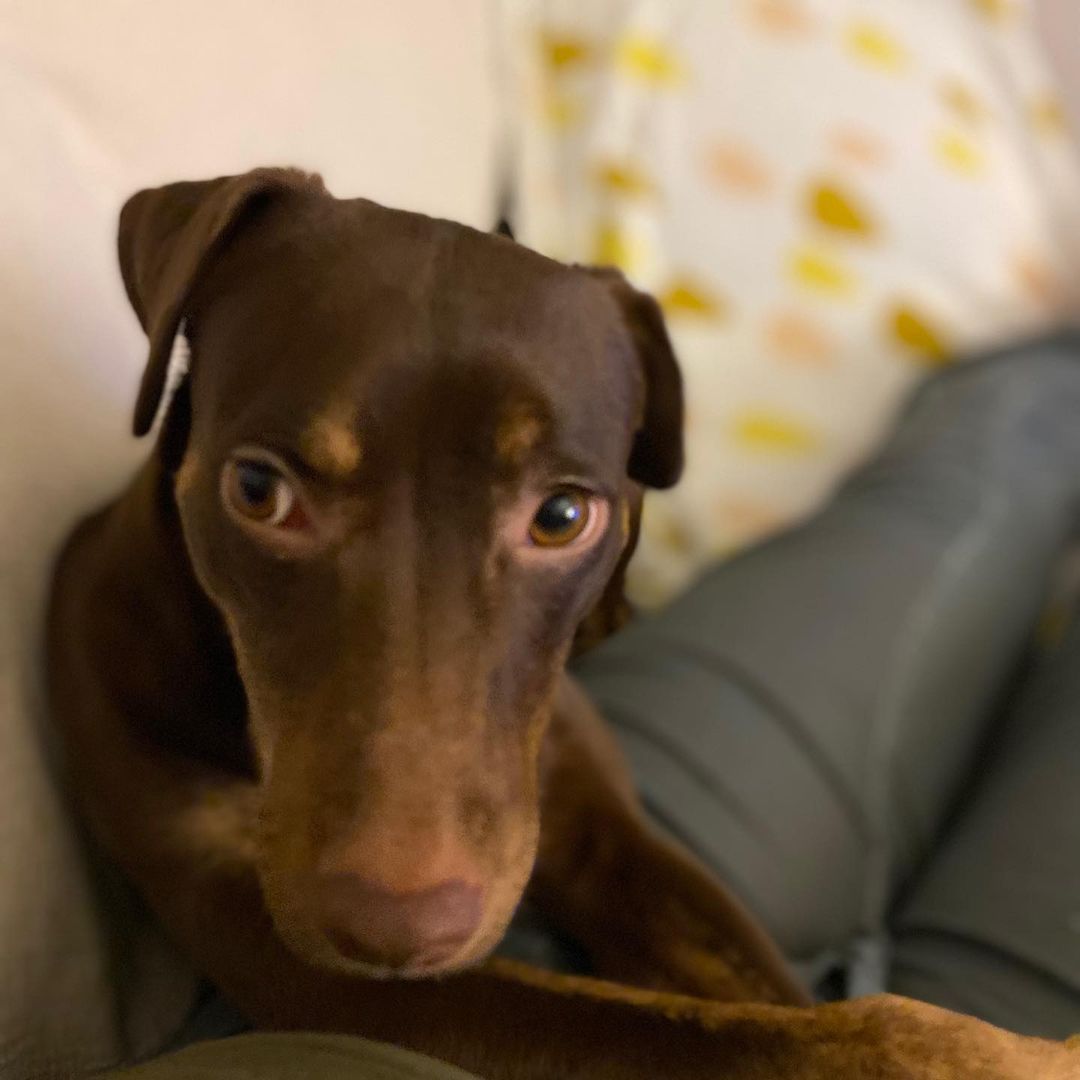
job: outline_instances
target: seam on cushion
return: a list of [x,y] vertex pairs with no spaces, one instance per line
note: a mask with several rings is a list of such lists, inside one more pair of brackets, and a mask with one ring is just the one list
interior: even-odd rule
[[765,901],[728,857],[725,851],[705,853],[669,811],[649,797],[643,794],[642,803],[651,822],[680,843],[699,860],[743,901],[750,911],[760,915],[768,906]]
[[[924,643],[943,609],[940,597],[950,593],[955,583],[963,578],[972,555],[986,544],[995,524],[1006,515],[1008,503],[984,474],[979,480],[977,515],[964,525],[948,545],[934,573],[923,589],[899,636],[890,675],[883,679],[879,705],[872,715],[865,774],[868,827],[871,832],[863,900],[863,930],[868,933],[879,933],[884,927],[895,849],[893,834],[895,819],[892,809],[894,781],[893,768],[901,718],[911,693],[901,694],[902,687],[911,685],[910,675],[924,656]],[[993,460],[993,446],[1000,429],[1016,410],[1014,403],[997,423],[987,427],[981,440],[984,460]]]
[[[648,820],[700,860],[741,898],[754,911],[762,911],[762,905],[753,903],[756,892],[725,856],[724,852],[704,852],[697,838],[692,836],[666,804],[657,801],[649,790],[642,790],[635,777],[635,786]],[[606,720],[614,727],[622,726],[629,734],[637,736],[649,747],[671,756],[680,767],[710,795],[715,796],[731,813],[733,817],[758,839],[762,837],[753,820],[747,817],[741,805],[726,792],[715,787],[712,781],[679,746],[652,730],[642,728],[634,721],[625,722],[617,713],[602,708],[598,699],[597,704]]]
[[616,710],[602,709],[603,714],[610,724],[634,735],[672,759],[695,782],[726,809],[743,826],[759,840],[766,839],[767,835],[756,821],[747,815],[745,808],[724,788],[716,783],[710,772],[702,767],[690,752],[673,739]]
[[866,825],[860,802],[838,768],[834,766],[813,739],[809,736],[796,711],[791,708],[756,675],[729,657],[714,654],[692,641],[675,637],[677,646],[703,666],[727,678],[752,700],[756,700],[775,720],[783,733],[822,777],[828,789],[837,799],[854,832],[864,843],[869,844],[872,835]]
[[[910,938],[913,944],[942,943],[960,947],[973,953],[989,953],[1023,969],[1038,980],[1060,988],[1072,995],[1077,994],[1079,988],[1076,983],[1047,968],[1044,962],[1033,961],[1015,951],[1015,946],[1000,944],[975,937],[969,930],[944,924],[939,926],[928,925],[924,926],[917,923],[905,927],[894,935],[893,957],[897,956],[904,939]],[[909,964],[911,968],[924,969],[924,965]],[[906,966],[902,954],[898,967]]]

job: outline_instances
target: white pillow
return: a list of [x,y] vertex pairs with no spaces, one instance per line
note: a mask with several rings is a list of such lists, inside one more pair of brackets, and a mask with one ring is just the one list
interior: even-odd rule
[[662,297],[688,385],[688,470],[676,491],[649,499],[641,551],[630,572],[635,598],[647,603],[665,600],[706,564],[811,511],[876,439],[911,383],[957,354],[1049,325],[1075,307],[1080,266],[1080,178],[1051,75],[1039,49],[1026,0],[729,0],[507,0],[509,37],[516,59],[518,233],[523,242],[563,259],[617,263],[641,286]]

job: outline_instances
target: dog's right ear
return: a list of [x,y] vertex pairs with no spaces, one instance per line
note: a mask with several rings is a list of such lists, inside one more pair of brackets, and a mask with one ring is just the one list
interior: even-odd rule
[[326,193],[320,178],[297,170],[263,168],[238,176],[199,182],[182,182],[138,192],[126,202],[120,214],[118,242],[120,267],[127,295],[149,339],[149,356],[136,403],[133,426],[136,436],[146,435],[153,424],[164,390],[170,353],[192,288],[212,257],[246,213],[264,199],[291,192]]
[[673,486],[680,477],[684,462],[683,417],[684,407],[682,379],[660,307],[653,297],[634,288],[619,270],[608,267],[588,267],[587,272],[606,285],[621,312],[644,382],[644,403],[640,426],[636,434],[628,466],[630,477],[648,487],[663,489]]

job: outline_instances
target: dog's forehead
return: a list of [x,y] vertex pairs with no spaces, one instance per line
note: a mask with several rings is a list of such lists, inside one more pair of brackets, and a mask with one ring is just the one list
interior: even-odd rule
[[607,288],[583,268],[564,266],[514,242],[450,222],[385,208],[363,200],[322,200],[274,205],[235,238],[202,284],[198,300],[202,341],[229,355],[228,372],[247,384],[254,364],[262,382],[283,378],[296,382],[297,392],[318,394],[363,377],[379,367],[407,366],[420,376],[427,362],[497,360],[504,370],[517,368],[556,397],[570,385],[581,395],[604,392],[621,367],[615,354],[628,348],[625,330]]
[[565,266],[500,236],[484,233],[460,224],[405,211],[391,210],[365,200],[322,199],[292,200],[268,207],[252,227],[243,229],[221,263],[232,303],[247,301],[280,333],[309,336],[321,327],[339,339],[350,337],[382,347],[383,354],[397,347],[412,352],[459,350],[511,338],[521,346],[536,338],[549,355],[596,345],[596,337],[611,333],[619,317],[606,289],[582,268]]
[[229,401],[264,398],[269,409],[284,400],[294,402],[298,415],[337,409],[337,416],[348,416],[347,403],[382,387],[399,396],[403,385],[430,382],[441,394],[454,395],[453,383],[466,384],[476,412],[495,405],[512,407],[531,396],[560,417],[579,441],[605,427],[601,417],[630,410],[636,370],[621,357],[630,348],[619,312],[606,287],[585,269],[559,264],[510,241],[453,223],[386,209],[366,201],[321,199],[270,207],[230,245],[206,280],[199,302],[204,312],[200,342],[230,359],[214,366]]

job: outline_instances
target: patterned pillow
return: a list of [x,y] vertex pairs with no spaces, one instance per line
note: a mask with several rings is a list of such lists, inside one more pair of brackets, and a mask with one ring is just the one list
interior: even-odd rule
[[875,440],[912,382],[953,357],[1058,320],[1075,305],[1080,248],[1080,174],[1027,0],[505,0],[512,81],[518,235],[524,242],[563,259],[616,264],[662,300],[688,382],[688,472],[678,490],[652,497],[631,588],[640,602],[658,603],[683,586],[702,565],[810,512]]

